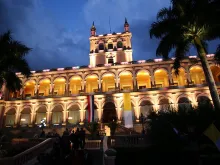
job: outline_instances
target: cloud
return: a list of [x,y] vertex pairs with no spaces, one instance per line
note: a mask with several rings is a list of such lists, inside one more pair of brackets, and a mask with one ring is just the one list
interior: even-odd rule
[[[62,67],[72,66],[87,65],[89,64],[89,30],[93,21],[94,21],[97,29],[97,34],[104,34],[109,33],[109,16],[110,18],[112,32],[122,32],[123,30],[124,18],[127,17],[133,37],[132,36],[133,59],[135,60],[155,58],[155,53],[158,43],[158,41],[149,37],[149,25],[155,20],[158,10],[169,5],[169,0],[119,0],[93,0],[81,1],[76,3],[71,0],[66,0],[64,5],[62,1],[55,1],[51,2],[42,0],[0,0],[0,33],[2,33],[9,29],[12,30],[14,39],[21,41],[29,47],[33,49],[27,57],[27,59],[32,69],[38,69]],[[210,47],[211,52],[216,46],[217,42],[214,41]]]
[[[7,31],[5,30],[11,29],[13,33],[13,37],[17,40],[21,41],[29,47],[33,48],[32,52],[26,57],[32,69],[36,69],[49,68],[71,66],[76,65],[75,59],[80,56],[83,57],[88,58],[89,46],[84,46],[89,44],[83,37],[74,31],[71,31],[62,27],[62,26],[54,21],[53,17],[49,15],[46,11],[43,6],[42,1],[35,0],[29,1],[23,0],[19,0],[19,4],[17,0],[4,0],[0,2],[1,9],[0,7],[1,15],[5,17],[0,20],[1,25],[0,30],[1,33]],[[82,61],[81,62],[86,64],[88,61]]]

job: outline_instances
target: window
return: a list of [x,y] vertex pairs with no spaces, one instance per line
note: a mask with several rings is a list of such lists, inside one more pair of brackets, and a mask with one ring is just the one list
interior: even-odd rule
[[117,48],[123,48],[123,44],[122,41],[118,41],[117,44]]
[[99,45],[99,50],[104,50],[104,45],[105,44],[101,43]]
[[108,49],[113,49],[113,44],[111,43],[108,44]]
[[113,58],[108,58],[108,64],[113,64],[114,62]]

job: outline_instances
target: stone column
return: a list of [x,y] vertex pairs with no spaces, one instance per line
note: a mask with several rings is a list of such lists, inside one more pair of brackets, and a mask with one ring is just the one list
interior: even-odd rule
[[48,127],[52,122],[52,111],[47,111],[47,114],[46,121]]
[[139,122],[140,114],[140,106],[135,106],[134,108],[136,120],[136,122]]
[[63,112],[63,118],[62,125],[66,125],[67,117],[66,112],[67,114],[66,110],[67,111],[65,108],[62,112]]
[[151,88],[155,86],[155,80],[154,73],[153,69],[150,69],[150,76],[151,84]]
[[122,112],[122,108],[117,108],[119,107],[116,108],[117,114],[118,122],[121,123],[123,115]]
[[84,124],[85,114],[86,110],[82,109],[78,110],[80,111],[80,121],[81,119],[80,125],[83,125]]
[[4,123],[3,124],[4,119],[5,109],[5,104],[4,103],[0,103],[0,128],[2,128]]
[[98,114],[98,119],[100,123],[102,120],[103,109],[102,108],[98,108],[97,110]]
[[30,123],[31,126],[35,125],[36,117],[36,112],[31,112],[31,125]]
[[188,66],[184,69],[186,69],[186,74],[188,82],[191,83],[192,82],[189,69]]
[[133,78],[132,76],[133,82],[133,88],[135,92],[137,89],[137,80],[135,75]]
[[20,125],[20,117],[21,115],[20,111],[20,106],[18,111],[16,111],[15,118],[15,126],[18,127],[16,126]]
[[169,81],[169,85],[173,84],[173,81],[171,68],[168,68],[168,73]]
[[82,91],[83,91],[85,92],[86,88],[85,90],[86,86],[85,88],[86,80],[83,79],[81,83],[81,87]]

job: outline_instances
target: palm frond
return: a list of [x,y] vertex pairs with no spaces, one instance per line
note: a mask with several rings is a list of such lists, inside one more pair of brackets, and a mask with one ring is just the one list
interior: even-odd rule
[[214,57],[217,63],[220,64],[220,43],[218,46]]
[[4,79],[6,84],[6,88],[13,92],[14,92],[21,89],[22,85],[22,82],[21,81],[14,72],[5,72],[3,73],[3,77]]
[[186,54],[189,50],[191,45],[191,41],[190,39],[184,40],[184,39],[183,37],[181,41],[181,38],[178,43],[176,45],[175,55],[175,59],[173,67],[174,71],[175,69],[175,74],[178,75],[179,73],[179,69],[181,66],[180,61],[181,63],[181,61],[185,56]]

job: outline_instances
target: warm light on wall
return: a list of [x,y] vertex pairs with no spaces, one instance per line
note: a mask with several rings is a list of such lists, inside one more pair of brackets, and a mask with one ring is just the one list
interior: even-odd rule
[[57,71],[63,71],[65,69],[63,68],[57,68]]
[[21,121],[26,121],[26,119],[22,118]]
[[145,63],[147,61],[145,60],[139,60],[138,63]]
[[159,62],[163,61],[163,59],[154,59],[155,62]]
[[79,69],[79,66],[75,66],[77,67],[72,67],[73,70],[78,69]]

